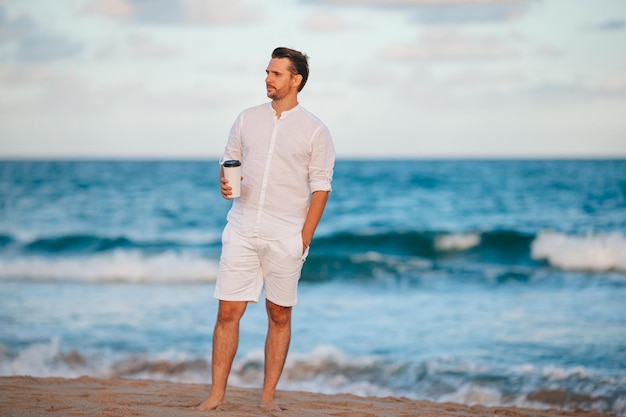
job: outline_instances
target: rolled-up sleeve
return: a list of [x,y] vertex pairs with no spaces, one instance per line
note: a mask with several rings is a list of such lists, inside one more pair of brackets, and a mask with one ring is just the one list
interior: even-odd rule
[[332,139],[329,131],[326,126],[322,126],[314,136],[311,146],[311,158],[309,168],[309,180],[311,192],[320,191],[332,191],[331,185],[335,161],[335,151]]
[[244,115],[242,111],[237,118],[232,127],[229,134],[228,140],[226,144],[224,152],[219,162],[221,166],[225,160],[242,160],[242,153],[241,130],[241,126],[243,122]]

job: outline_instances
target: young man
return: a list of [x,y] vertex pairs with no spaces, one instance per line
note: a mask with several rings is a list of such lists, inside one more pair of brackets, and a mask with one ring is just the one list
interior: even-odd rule
[[[308,78],[308,57],[300,52],[282,47],[274,50],[266,72],[266,89],[270,102],[243,111],[235,121],[229,136],[222,161],[236,159],[242,162],[241,196],[233,201],[222,237],[222,251],[215,293],[219,305],[213,339],[212,366],[212,385],[209,397],[197,408],[201,410],[214,409],[224,402],[227,381],[238,345],[239,323],[249,302],[257,302],[264,286],[268,321],[268,330],[265,346],[265,371],[260,406],[269,410],[281,410],[275,403],[275,390],[286,360],[291,334],[291,311],[297,300],[297,286],[303,264],[308,253],[308,248],[325,207],[331,187],[335,156],[332,140],[327,127],[317,118],[299,105],[298,96]],[[220,173],[222,198],[230,199],[231,190],[221,168]]]

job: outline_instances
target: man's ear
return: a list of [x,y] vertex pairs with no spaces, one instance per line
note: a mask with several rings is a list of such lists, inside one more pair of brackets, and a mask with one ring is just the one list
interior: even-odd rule
[[293,76],[293,78],[294,86],[299,87],[300,83],[302,82],[303,77],[301,74],[297,74]]

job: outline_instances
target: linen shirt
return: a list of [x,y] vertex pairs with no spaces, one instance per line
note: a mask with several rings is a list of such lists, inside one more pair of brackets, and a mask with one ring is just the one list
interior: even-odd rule
[[244,236],[275,240],[289,237],[301,232],[308,210],[311,193],[317,191],[330,191],[335,159],[335,152],[329,130],[319,119],[299,105],[288,111],[283,111],[279,120],[270,102],[244,110],[238,116],[230,132],[221,163],[232,158],[242,161],[241,197],[234,199],[227,217],[228,223]]

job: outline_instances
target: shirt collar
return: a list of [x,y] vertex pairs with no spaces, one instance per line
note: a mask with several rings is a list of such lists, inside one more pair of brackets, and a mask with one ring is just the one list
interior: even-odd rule
[[[289,110],[281,112],[281,118],[278,120],[283,120],[285,119],[296,112],[300,107],[299,103],[293,108]],[[272,106],[270,101],[269,106],[271,111],[275,118],[276,112]]]

